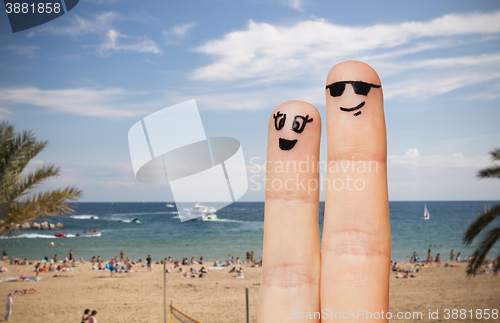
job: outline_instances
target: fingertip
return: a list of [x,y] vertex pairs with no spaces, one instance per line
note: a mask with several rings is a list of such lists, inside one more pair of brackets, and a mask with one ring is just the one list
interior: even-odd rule
[[348,80],[361,80],[370,83],[374,84],[381,85],[380,79],[376,71],[369,65],[363,62],[358,61],[354,60],[348,60],[340,63],[334,66],[329,72],[327,76],[327,80],[326,85],[331,84],[339,81]]

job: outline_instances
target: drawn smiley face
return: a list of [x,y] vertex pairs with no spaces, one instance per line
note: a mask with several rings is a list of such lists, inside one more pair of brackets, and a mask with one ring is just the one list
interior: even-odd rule
[[[380,85],[373,84],[360,81],[339,81],[326,86],[326,89],[329,89],[331,97],[340,97],[344,92],[347,83],[353,87],[355,94],[365,96],[367,96],[371,89],[372,88],[380,88]],[[363,101],[356,106],[348,108],[340,107],[340,110],[346,112],[351,112],[356,111],[353,116],[357,116],[361,114],[361,111],[357,111],[365,105],[365,101]]]
[[[304,116],[300,115],[296,115],[293,120],[291,130],[299,134],[303,132],[307,124],[313,121],[313,118],[309,118],[309,115]],[[282,130],[286,123],[286,119],[287,115],[277,111],[277,113],[273,115],[275,128],[278,131]],[[291,140],[279,137],[279,146],[281,150],[291,150],[295,146],[298,141],[298,139]]]

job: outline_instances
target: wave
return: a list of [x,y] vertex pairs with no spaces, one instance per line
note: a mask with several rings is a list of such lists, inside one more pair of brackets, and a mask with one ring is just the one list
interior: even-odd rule
[[108,215],[115,216],[132,215],[143,215],[160,214],[171,214],[178,213],[175,211],[164,211],[162,212],[149,212],[131,213],[120,213],[110,214]]
[[99,219],[99,217],[94,215],[72,215],[68,217],[71,217],[69,218],[78,219]]
[[251,221],[237,220],[227,219],[223,219],[217,218],[219,219],[204,221],[207,222],[226,222],[237,223],[241,223],[254,222],[256,221]]
[[[56,238],[53,234],[51,235],[42,234],[32,233],[23,233],[25,234],[15,235],[11,236],[11,239],[24,238]],[[9,237],[5,236],[1,236],[0,239],[9,239]]]
[[132,221],[132,219],[104,219],[102,220],[116,222],[131,223]]
[[[26,233],[18,235],[14,235],[10,237],[12,239],[28,238],[29,239],[35,238],[52,239],[65,239],[56,237],[53,233],[52,235],[33,233]],[[100,237],[102,232],[98,232],[100,233],[94,235],[90,235],[78,236],[78,238],[87,237]],[[76,234],[67,234],[67,238],[73,238],[77,237]],[[0,236],[0,239],[10,239],[6,236]]]

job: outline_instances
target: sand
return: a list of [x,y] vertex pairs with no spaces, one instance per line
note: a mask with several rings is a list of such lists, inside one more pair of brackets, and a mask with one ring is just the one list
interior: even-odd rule
[[[18,289],[36,288],[40,292],[32,295],[13,295],[14,307],[11,322],[79,322],[85,308],[98,310],[97,322],[163,322],[163,288],[162,265],[155,265],[151,273],[145,268],[140,268],[129,277],[124,274],[117,274],[111,279],[109,271],[93,271],[90,264],[76,267],[77,273],[61,273],[72,275],[72,278],[53,278],[54,273],[40,273],[47,281],[9,282],[0,283],[0,295],[3,299],[8,293]],[[417,278],[407,279],[396,279],[392,273],[390,283],[390,309],[394,316],[398,312],[423,312],[423,319],[418,322],[428,322],[435,321],[428,318],[429,309],[433,312],[439,309],[439,322],[458,322],[452,319],[444,319],[445,309],[474,309],[500,309],[500,277],[488,274],[469,279],[465,275],[466,263],[461,263],[455,268],[433,267],[426,268],[423,273],[416,273]],[[167,299],[177,308],[201,322],[246,322],[245,287],[249,287],[250,303],[250,322],[257,322],[261,269],[243,266],[246,270],[246,279],[236,279],[234,273],[228,273],[229,269],[212,270],[203,278],[181,278],[181,274],[175,273],[167,275]],[[33,276],[34,266],[9,265],[1,263],[10,269],[10,273],[1,273],[0,278],[22,275]],[[468,318],[460,322],[485,322],[483,320]],[[1,305],[0,322],[5,314],[5,309]],[[400,322],[414,322],[418,320],[404,320]]]

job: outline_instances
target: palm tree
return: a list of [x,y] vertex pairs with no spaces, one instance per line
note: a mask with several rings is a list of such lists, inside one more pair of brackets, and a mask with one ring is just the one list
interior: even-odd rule
[[32,131],[22,131],[15,133],[14,126],[7,121],[1,121],[0,127],[0,235],[8,232],[10,237],[13,230],[17,229],[18,225],[30,220],[42,219],[48,216],[59,216],[73,211],[67,202],[75,200],[82,196],[82,191],[74,187],[45,191],[33,192],[33,188],[44,181],[59,176],[60,168],[53,165],[43,166],[31,171],[23,171],[29,162],[33,158],[47,146],[48,141],[37,141]]
[[[481,265],[492,247],[500,237],[500,224],[486,232],[479,245],[473,254],[472,259],[469,263],[468,268],[468,276],[474,275]],[[496,205],[491,210],[476,218],[474,222],[470,225],[465,234],[463,240],[466,245],[470,245],[477,236],[491,223],[498,217],[500,216],[500,205]],[[479,171],[477,176],[480,178],[500,178],[500,165],[495,165]],[[500,161],[500,149],[496,149],[490,153],[492,157],[492,161]],[[500,271],[500,253],[496,259],[495,269]]]

